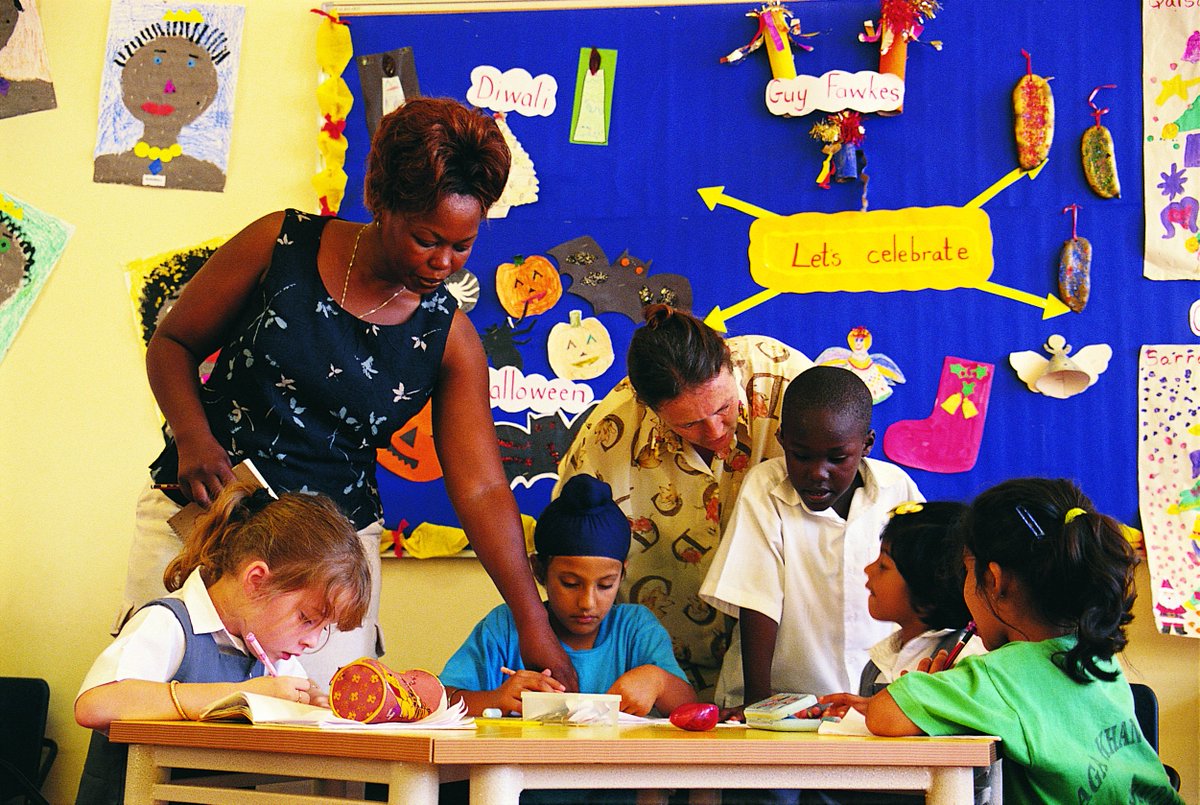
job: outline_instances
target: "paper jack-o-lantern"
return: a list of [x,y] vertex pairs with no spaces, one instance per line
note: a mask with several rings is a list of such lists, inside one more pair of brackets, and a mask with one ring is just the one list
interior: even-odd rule
[[497,268],[495,278],[496,293],[502,305],[509,315],[517,319],[544,313],[556,304],[562,294],[562,286],[559,272],[547,258],[537,255],[518,256],[510,263],[504,263]]
[[601,376],[614,362],[614,354],[610,335],[600,319],[592,317],[584,319],[580,310],[571,310],[569,321],[556,324],[550,331],[547,342],[548,359],[551,367],[558,377],[569,380],[589,380]]
[[432,402],[430,399],[419,412],[393,433],[388,448],[377,450],[377,459],[382,466],[402,479],[418,482],[432,481],[442,477],[442,469],[436,453],[432,430]]

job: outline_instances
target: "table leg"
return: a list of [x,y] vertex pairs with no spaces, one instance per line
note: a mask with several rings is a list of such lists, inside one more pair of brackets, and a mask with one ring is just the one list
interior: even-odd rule
[[1003,798],[1002,759],[997,759],[990,767],[988,780],[990,791],[990,805],[1001,805]]
[[153,788],[156,784],[167,782],[169,775],[168,770],[156,766],[154,760],[154,747],[134,744],[129,747],[126,776],[125,801],[126,805],[163,805],[163,801],[153,799]]
[[470,768],[470,805],[519,805],[520,794],[523,789],[523,776],[519,766],[487,765],[481,765]]
[[931,783],[926,795],[926,805],[961,805],[961,803],[972,803],[974,799],[974,776],[972,767],[935,767],[931,770]]
[[388,783],[388,805],[438,805],[439,785],[439,773],[436,766],[416,763],[396,762],[391,765]]

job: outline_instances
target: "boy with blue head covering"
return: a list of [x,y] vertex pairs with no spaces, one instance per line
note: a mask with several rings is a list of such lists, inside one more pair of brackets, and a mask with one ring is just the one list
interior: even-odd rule
[[[631,542],[629,521],[612,499],[610,485],[586,474],[572,477],[539,518],[534,533],[535,554],[529,558],[536,579],[546,589],[550,623],[578,672],[579,692],[620,694],[622,711],[642,716],[654,709],[664,715],[685,702],[695,701],[695,693],[673,655],[670,637],[651,611],[637,604],[614,604]],[[440,677],[451,701],[462,697],[473,716],[493,707],[504,713],[521,712],[521,691],[563,691],[563,686],[546,671],[525,670],[520,656],[519,637],[509,606],[501,604],[484,617],[446,665]]]

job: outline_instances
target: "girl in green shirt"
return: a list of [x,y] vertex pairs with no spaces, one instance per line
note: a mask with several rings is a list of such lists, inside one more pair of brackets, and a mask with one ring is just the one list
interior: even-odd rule
[[1114,519],[1096,512],[1090,500],[1070,481],[1029,478],[1005,481],[974,499],[961,527],[966,575],[963,594],[989,654],[967,657],[945,671],[946,655],[938,654],[922,671],[906,674],[858,707],[873,733],[892,736],[912,735],[987,734],[1002,738],[1004,801],[1012,803],[1181,803],[1158,757],[1139,729],[1129,687],[1114,657],[1127,643],[1125,627],[1132,619],[1136,557]]

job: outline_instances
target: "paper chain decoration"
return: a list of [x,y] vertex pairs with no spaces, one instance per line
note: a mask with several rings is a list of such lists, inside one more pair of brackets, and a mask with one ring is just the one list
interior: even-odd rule
[[347,142],[344,133],[347,115],[353,104],[353,97],[348,86],[341,76],[354,53],[348,23],[340,20],[337,14],[311,9],[323,17],[317,32],[317,60],[325,79],[317,88],[317,99],[323,122],[318,133],[318,148],[323,165],[311,180],[318,195],[321,216],[335,216],[342,201],[348,177],[344,170]]

